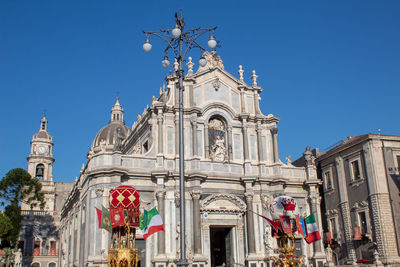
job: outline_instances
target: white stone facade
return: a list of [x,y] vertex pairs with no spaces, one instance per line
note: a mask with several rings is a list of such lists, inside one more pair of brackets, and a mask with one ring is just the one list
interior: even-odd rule
[[[221,258],[227,266],[242,266],[261,267],[270,266],[269,257],[275,255],[273,249],[276,245],[264,220],[249,211],[266,214],[269,201],[281,194],[290,195],[295,198],[303,215],[315,214],[319,225],[321,221],[318,189],[320,182],[317,178],[315,166],[311,160],[303,167],[283,164],[278,158],[277,125],[279,119],[272,115],[263,115],[259,107],[259,95],[262,90],[257,84],[255,72],[252,77],[253,85],[247,85],[243,80],[243,69],[239,69],[240,80],[225,71],[221,59],[213,54],[206,54],[207,66],[199,68],[195,74],[191,65],[184,81],[184,96],[185,184],[187,256],[191,266],[202,267],[219,265]],[[178,103],[177,75],[171,74],[166,78],[167,86],[161,88],[159,97],[155,97],[131,128],[125,126],[123,118],[124,112],[118,100],[112,109],[110,123],[99,131],[88,154],[88,161],[65,202],[61,216],[60,237],[61,241],[59,266],[107,266],[107,254],[110,237],[108,232],[97,227],[98,223],[95,207],[108,206],[109,191],[120,185],[129,185],[135,187],[141,195],[141,207],[147,209],[156,206],[164,220],[165,232],[154,234],[145,242],[138,237],[142,266],[175,266],[179,255],[179,215],[180,198],[179,194],[178,137]],[[321,240],[310,246],[299,240],[299,247],[306,256],[306,263],[326,262]]]

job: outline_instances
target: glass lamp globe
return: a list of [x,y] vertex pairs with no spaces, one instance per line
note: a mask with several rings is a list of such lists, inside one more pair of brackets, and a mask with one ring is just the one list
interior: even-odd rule
[[217,43],[214,37],[211,35],[209,40],[208,43],[209,48],[213,50],[216,48],[217,44]]
[[199,65],[202,67],[206,66],[207,62],[207,60],[202,56],[199,61]]
[[172,34],[174,38],[179,38],[181,34],[181,29],[176,25],[174,29],[172,30]]
[[168,67],[170,64],[170,62],[167,56],[166,55],[162,61],[162,65],[164,68],[168,68]]
[[144,44],[143,43],[143,48],[145,52],[150,52],[152,48],[152,44],[150,42],[148,38]]

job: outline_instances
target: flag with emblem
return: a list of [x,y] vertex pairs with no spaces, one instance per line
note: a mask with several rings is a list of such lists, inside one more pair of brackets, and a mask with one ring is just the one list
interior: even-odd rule
[[102,205],[101,216],[101,228],[102,228],[110,232],[111,232],[111,228],[110,213],[108,209],[103,206]]
[[124,212],[123,208],[113,208],[115,209],[110,209],[111,224],[111,228],[114,228],[120,226],[124,226],[125,224],[124,216]]
[[139,218],[139,210],[136,208],[129,208],[126,210],[127,214],[127,220],[130,226],[133,227],[140,227]]
[[290,218],[289,216],[278,216],[280,217],[280,221],[281,223],[282,229],[285,233],[290,234],[292,233],[292,228]]
[[146,240],[149,236],[157,232],[161,231],[165,231],[162,219],[156,208],[154,208],[149,211],[144,210],[144,211],[145,212],[140,215],[140,230],[141,228],[143,234],[143,238]]

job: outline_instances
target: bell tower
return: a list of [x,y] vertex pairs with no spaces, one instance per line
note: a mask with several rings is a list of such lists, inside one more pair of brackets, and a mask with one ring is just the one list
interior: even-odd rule
[[[31,150],[29,155],[27,159],[28,161],[28,173],[33,177],[37,178],[41,181],[42,185],[42,191],[45,195],[46,206],[44,210],[50,211],[54,211],[54,205],[55,189],[52,172],[53,164],[55,160],[53,156],[52,151],[54,145],[52,141],[52,136],[48,133],[47,128],[48,121],[47,121],[45,113],[40,122],[40,127],[38,132],[33,135],[31,143]],[[29,209],[29,207],[22,207],[21,205],[21,209]],[[37,207],[34,209],[38,209]]]

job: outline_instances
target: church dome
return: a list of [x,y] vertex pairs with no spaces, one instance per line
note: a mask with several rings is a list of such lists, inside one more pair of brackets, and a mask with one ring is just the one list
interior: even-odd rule
[[92,147],[93,148],[97,147],[101,145],[113,145],[116,143],[117,135],[123,136],[124,140],[130,132],[130,131],[129,127],[128,127],[122,123],[111,123],[101,129],[97,134],[93,142]]
[[92,144],[91,151],[95,153],[102,151],[120,151],[122,142],[130,133],[130,128],[126,126],[122,116],[124,112],[119,102],[119,98],[118,97],[115,104],[111,110],[111,118],[108,125],[102,128],[97,134]]
[[43,130],[41,130],[37,132],[34,136],[35,140],[37,138],[46,139],[50,139],[50,136],[48,132]]

